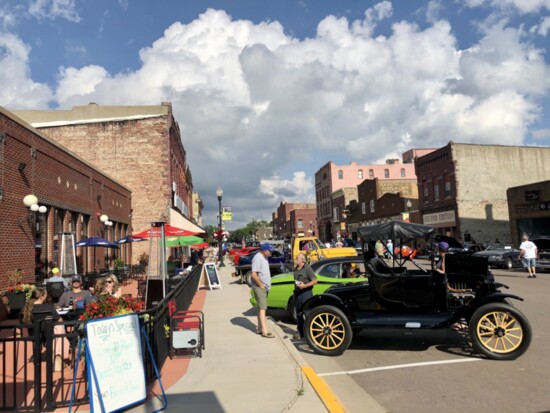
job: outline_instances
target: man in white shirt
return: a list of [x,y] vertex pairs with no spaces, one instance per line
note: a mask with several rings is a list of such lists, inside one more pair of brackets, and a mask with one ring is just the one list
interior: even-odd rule
[[536,259],[538,254],[538,250],[536,246],[533,242],[529,241],[528,235],[524,234],[522,240],[523,241],[520,246],[520,251],[519,258],[521,258],[524,266],[528,272],[528,278],[536,278]]
[[275,336],[267,330],[267,322],[266,318],[268,294],[271,287],[271,277],[269,263],[268,259],[273,249],[269,243],[265,243],[261,245],[260,250],[254,257],[252,261],[251,278],[251,287],[255,296],[258,308],[257,319],[258,317],[258,326],[256,332],[266,338],[274,338]]

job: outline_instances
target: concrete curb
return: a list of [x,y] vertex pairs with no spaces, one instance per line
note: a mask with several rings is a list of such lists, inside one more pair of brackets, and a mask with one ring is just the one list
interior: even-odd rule
[[319,377],[311,367],[307,363],[303,357],[290,340],[288,336],[276,322],[273,318],[268,317],[268,320],[271,324],[273,330],[284,345],[286,350],[301,370],[301,377],[305,376],[323,404],[329,413],[343,413],[347,412],[343,404],[334,393],[330,387],[323,378]]

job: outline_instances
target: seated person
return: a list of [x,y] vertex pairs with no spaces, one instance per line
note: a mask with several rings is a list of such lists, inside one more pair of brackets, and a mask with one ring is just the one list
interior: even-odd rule
[[[53,321],[62,321],[60,316],[57,312],[53,305],[47,302],[48,295],[45,288],[37,288],[32,291],[31,297],[26,303],[22,313],[22,322],[25,324],[32,324],[35,320],[44,319],[47,317],[51,317]],[[70,346],[67,337],[55,337],[53,343],[54,371],[61,371],[63,367],[63,360],[68,364]],[[64,325],[58,324],[53,327],[54,335],[65,335]],[[32,329],[29,334],[33,334]]]
[[67,279],[63,278],[61,275],[59,268],[55,267],[50,272],[50,277],[44,282],[48,283],[59,282],[63,282],[66,291],[67,290],[69,289]]
[[120,293],[118,280],[114,274],[109,275],[98,279],[94,289],[96,294],[92,296],[88,296],[85,301],[85,305],[89,304],[90,302],[97,301],[103,296],[109,295],[111,296],[120,297]]
[[80,310],[84,310],[84,305],[86,298],[91,295],[89,291],[82,289],[82,279],[80,275],[74,275],[71,279],[71,290],[64,293],[59,299],[58,303],[60,307],[68,307],[72,305],[75,309]]

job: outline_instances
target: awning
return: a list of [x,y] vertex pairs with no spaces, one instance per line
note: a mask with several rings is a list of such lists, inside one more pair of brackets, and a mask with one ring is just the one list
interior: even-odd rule
[[187,230],[192,232],[201,234],[208,232],[203,228],[195,224],[175,210],[171,208],[170,213],[170,225]]

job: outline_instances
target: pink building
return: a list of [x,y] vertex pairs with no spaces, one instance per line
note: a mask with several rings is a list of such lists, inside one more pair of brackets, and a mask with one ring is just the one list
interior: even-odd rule
[[340,228],[334,227],[332,197],[333,192],[345,187],[356,187],[366,179],[371,179],[378,178],[378,180],[399,179],[416,179],[414,160],[415,156],[413,153],[408,159],[410,163],[402,163],[397,159],[388,159],[385,164],[375,165],[359,165],[355,162],[352,162],[348,165],[336,165],[332,162],[329,162],[320,168],[315,175],[316,201],[319,236],[324,242],[336,239]]

